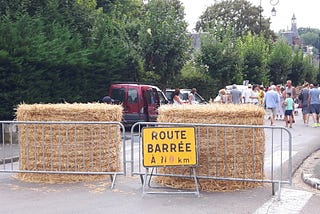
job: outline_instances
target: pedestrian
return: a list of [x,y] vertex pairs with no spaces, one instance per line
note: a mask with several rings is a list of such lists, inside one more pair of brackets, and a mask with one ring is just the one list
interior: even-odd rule
[[[296,91],[295,87],[292,86],[292,82],[291,80],[287,80],[286,85],[285,92],[286,94],[289,93],[291,94],[291,96],[293,99],[295,101],[297,97],[296,96]],[[294,114],[293,113],[291,117],[292,117],[293,124],[294,122],[295,124]]]
[[313,121],[314,122],[312,126],[312,127],[316,127],[320,126],[319,122],[320,104],[320,100],[319,95],[320,97],[320,92],[318,88],[318,84],[317,83],[310,86],[309,96],[309,100],[310,114],[312,115]]
[[[285,87],[283,86],[281,86],[281,90],[280,103],[283,105],[281,105],[283,113],[284,111],[285,113],[285,105],[284,107],[283,103],[286,98],[286,96]],[[284,115],[283,118],[284,120]]]
[[220,101],[220,103],[225,104],[231,103],[231,98],[229,94],[227,93],[225,89],[221,89],[220,91],[219,89],[219,94],[221,98]]
[[107,104],[111,104],[115,101],[108,95],[107,95],[102,98],[102,102],[103,102]]
[[276,114],[276,108],[279,102],[279,97],[276,91],[276,87],[275,85],[271,85],[269,88],[269,90],[265,93],[264,100],[264,106],[265,106],[268,119],[270,119],[270,125],[273,127]]
[[299,94],[298,98],[301,105],[302,110],[303,120],[305,126],[309,126],[309,115],[310,111],[309,102],[309,83],[305,83],[303,86],[303,88]]
[[197,102],[195,98],[195,94],[197,90],[195,89],[197,88],[192,88],[190,94],[189,92],[188,99],[190,104],[197,104]]
[[238,90],[236,85],[234,84],[233,83],[232,90],[230,92],[233,105],[234,104],[238,104],[242,103],[242,94],[240,90]]
[[248,84],[247,89],[246,88],[243,92],[243,99],[244,103],[249,104],[247,103],[251,103],[250,97],[251,95],[252,89],[252,85],[250,84]]
[[255,104],[253,105],[258,105],[259,101],[259,87],[258,85],[254,85],[251,91],[251,93],[249,97],[250,99],[250,103]]
[[276,120],[283,120],[284,118],[284,108],[283,104],[286,97],[286,95],[283,95],[283,90],[281,90],[281,85],[277,85],[276,90],[279,96],[280,100],[280,102],[278,104],[277,109]]
[[262,106],[263,106],[263,102],[265,94],[265,89],[263,85],[260,85],[259,87],[259,91],[258,95],[259,105]]
[[285,108],[285,123],[287,128],[289,124],[289,127],[292,128],[292,123],[293,123],[291,115],[293,114],[294,105],[294,101],[293,98],[292,98],[290,93],[286,93],[286,98],[283,104],[284,104]]
[[178,88],[176,88],[173,94],[172,101],[173,99],[173,104],[175,105],[179,105],[184,103],[181,99],[179,95],[180,95],[180,89]]

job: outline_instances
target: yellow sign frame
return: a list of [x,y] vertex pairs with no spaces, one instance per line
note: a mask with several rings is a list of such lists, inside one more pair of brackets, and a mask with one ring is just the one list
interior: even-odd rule
[[196,142],[195,127],[144,127],[142,130],[142,141],[143,163],[143,167],[176,166],[197,166],[197,153]]

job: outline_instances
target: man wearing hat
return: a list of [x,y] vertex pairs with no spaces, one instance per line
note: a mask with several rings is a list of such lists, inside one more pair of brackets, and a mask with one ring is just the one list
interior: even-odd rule
[[111,97],[107,95],[103,97],[102,100],[102,101],[107,104],[111,104],[115,101],[112,99],[111,98]]

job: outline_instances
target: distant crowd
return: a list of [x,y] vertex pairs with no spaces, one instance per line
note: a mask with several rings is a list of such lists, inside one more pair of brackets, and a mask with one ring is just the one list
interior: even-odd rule
[[303,84],[302,89],[297,89],[292,85],[292,81],[288,80],[285,85],[272,83],[267,87],[260,85],[254,85],[248,84],[247,88],[243,91],[237,90],[237,85],[233,85],[231,90],[221,89],[219,92],[220,100],[219,102],[223,104],[231,103],[236,104],[241,104],[241,103],[257,105],[266,109],[267,116],[270,121],[270,125],[274,125],[275,120],[285,120],[285,126],[292,128],[293,123],[296,123],[294,118],[298,113],[298,108],[301,108],[304,124],[309,127],[309,118],[311,115],[313,122],[312,127],[319,127],[320,99],[320,91],[318,88],[318,84],[310,84],[306,82]]
[[[270,125],[273,126],[276,120],[281,120],[285,121],[285,126],[291,129],[295,122],[295,118],[298,114],[298,110],[300,107],[303,117],[304,126],[309,126],[309,117],[312,117],[312,127],[320,127],[319,119],[320,107],[320,91],[317,83],[313,84],[306,82],[300,87],[297,88],[293,86],[291,80],[287,80],[285,85],[270,83],[269,86],[265,87],[261,85],[254,85],[248,84],[246,88],[242,91],[234,84],[231,90],[221,89],[219,92],[219,103],[224,104],[232,103],[235,104],[249,104],[263,107],[266,111],[266,116],[270,121]],[[189,92],[187,100],[183,100],[179,97],[181,93],[179,88],[177,88],[172,95],[172,105],[191,104],[198,104],[195,97],[197,91],[195,87]],[[107,95],[101,100],[105,103],[112,104],[115,102],[111,97]]]

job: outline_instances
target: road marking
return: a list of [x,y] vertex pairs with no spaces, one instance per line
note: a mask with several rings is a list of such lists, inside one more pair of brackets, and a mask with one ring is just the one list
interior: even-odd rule
[[278,195],[274,197],[268,201],[255,211],[254,214],[267,214],[265,213],[272,214],[299,214],[302,209],[311,197],[312,197],[313,193],[300,190],[296,190],[283,188],[281,190],[280,200],[277,200]]
[[[285,163],[289,158],[289,151],[277,151],[273,153],[273,167],[274,169],[281,166],[281,162],[282,164]],[[269,157],[265,158],[265,166],[271,166],[271,156],[267,156]],[[292,151],[292,158],[296,153],[297,155],[297,151]],[[282,158],[282,162],[281,160]]]

